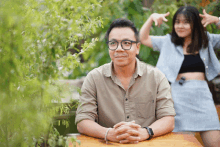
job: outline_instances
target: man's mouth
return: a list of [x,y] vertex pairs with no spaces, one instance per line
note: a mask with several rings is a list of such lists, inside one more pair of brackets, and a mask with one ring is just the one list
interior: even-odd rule
[[126,58],[128,56],[115,56],[115,58]]
[[126,58],[128,56],[124,54],[122,55],[115,54],[114,57],[117,58]]

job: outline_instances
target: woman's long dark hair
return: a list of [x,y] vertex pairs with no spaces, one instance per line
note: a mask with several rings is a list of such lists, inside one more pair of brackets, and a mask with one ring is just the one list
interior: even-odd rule
[[174,25],[178,15],[182,14],[189,22],[191,27],[191,43],[188,45],[187,50],[188,53],[192,53],[194,54],[199,51],[202,47],[207,47],[208,45],[208,37],[206,31],[201,22],[201,19],[199,15],[199,12],[195,7],[191,6],[186,6],[184,7],[180,7],[175,14],[173,18],[173,26],[171,34],[171,41],[176,45],[184,45],[184,38],[179,37],[175,31]]

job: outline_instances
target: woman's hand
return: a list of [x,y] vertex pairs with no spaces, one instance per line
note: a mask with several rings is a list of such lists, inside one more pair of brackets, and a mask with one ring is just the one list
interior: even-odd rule
[[151,19],[155,22],[155,26],[159,26],[160,28],[160,26],[163,22],[163,21],[167,22],[169,20],[166,19],[167,15],[168,17],[170,13],[168,12],[164,14],[153,13],[151,16],[153,18]]
[[140,36],[140,40],[142,44],[147,46],[151,48],[153,48],[153,46],[151,40],[150,34],[150,30],[152,26],[152,24],[154,21],[156,26],[160,26],[163,22],[163,21],[167,21],[165,22],[169,21],[165,18],[171,13],[167,12],[166,14],[161,14],[155,13],[151,14],[151,15],[148,19],[144,24],[141,29],[139,34]]
[[219,19],[218,17],[210,15],[207,13],[206,12],[204,8],[203,10],[203,14],[199,14],[200,17],[203,18],[201,22],[202,22],[203,26],[205,27],[209,24],[214,23],[218,23]]

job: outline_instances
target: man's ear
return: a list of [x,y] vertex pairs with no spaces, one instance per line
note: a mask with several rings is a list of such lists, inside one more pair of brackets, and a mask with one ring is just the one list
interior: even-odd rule
[[137,46],[136,55],[138,55],[139,54],[141,43],[139,43],[141,42],[137,43],[136,48]]

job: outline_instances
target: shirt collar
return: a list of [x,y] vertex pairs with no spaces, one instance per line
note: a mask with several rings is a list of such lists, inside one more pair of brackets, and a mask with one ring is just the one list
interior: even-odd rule
[[136,58],[136,69],[134,75],[135,79],[138,75],[141,76],[143,75],[143,69],[145,69],[141,66],[143,66],[143,62],[142,64],[138,58]]
[[[106,66],[105,67],[103,72],[106,77],[114,77],[115,75],[113,71],[113,62],[112,61]],[[138,75],[141,76],[143,75],[143,71],[142,64],[138,58],[136,58],[136,69],[134,75],[133,75],[135,79]]]
[[106,77],[113,77],[114,73],[113,72],[113,63],[111,60],[111,62],[107,64],[108,65],[104,67],[106,68],[102,68],[105,70],[103,72]]

